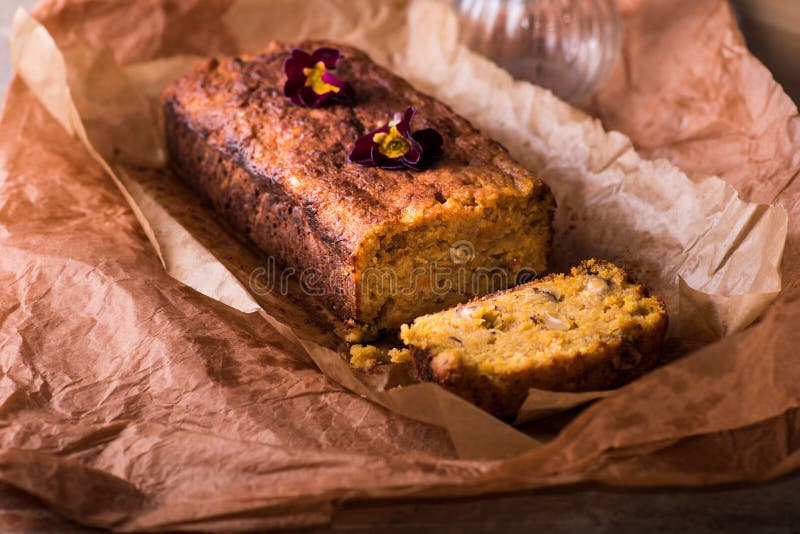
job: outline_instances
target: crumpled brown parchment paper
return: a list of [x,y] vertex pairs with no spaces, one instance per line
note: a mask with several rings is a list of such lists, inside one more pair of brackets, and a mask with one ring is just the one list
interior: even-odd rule
[[[514,83],[491,64],[455,46],[453,23],[441,4],[393,2],[186,2],[110,3],[88,0],[45,3],[29,18],[18,15],[12,48],[19,77],[11,84],[0,129],[2,168],[2,327],[0,339],[0,480],[29,491],[80,522],[119,529],[242,529],[305,525],[327,521],[340,500],[413,496],[456,496],[594,480],[625,485],[702,484],[773,477],[794,468],[799,390],[793,348],[797,343],[798,275],[797,111],[761,65],[746,52],[725,1],[692,2],[659,18],[675,2],[625,2],[625,61],[587,109],[630,136],[604,132],[598,123],[535,87]],[[361,380],[334,354],[330,320],[310,302],[248,292],[247,276],[260,260],[164,172],[155,98],[162,85],[201,56],[255,50],[271,38],[294,39],[303,36],[338,38],[369,49],[375,57],[457,108],[550,182],[560,199],[558,265],[592,253],[634,263],[635,270],[667,297],[674,325],[670,343],[677,354],[748,326],[780,291],[779,265],[788,220],[784,208],[744,203],[714,172],[755,202],[780,201],[788,211],[789,238],[783,268],[785,291],[760,323],[664,367],[586,409],[556,436],[542,436],[529,423],[515,430],[428,383],[386,390]],[[562,396],[533,391],[522,420],[574,405]],[[666,163],[644,161],[636,152],[670,159],[689,175]],[[633,209],[654,214],[648,225],[629,216]],[[697,31],[711,23],[713,37]]]

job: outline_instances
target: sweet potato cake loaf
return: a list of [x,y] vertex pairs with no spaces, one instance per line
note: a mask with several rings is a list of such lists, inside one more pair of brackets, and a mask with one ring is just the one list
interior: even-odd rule
[[[340,318],[354,327],[351,341],[370,337],[378,331],[396,329],[413,318],[513,284],[519,271],[545,271],[552,234],[554,199],[548,187],[512,159],[505,149],[485,136],[442,103],[413,89],[406,81],[373,63],[364,52],[337,44],[343,55],[335,74],[351,83],[356,97],[350,105],[335,104],[317,108],[298,105],[284,94],[284,65],[295,47],[273,43],[263,54],[208,60],[170,84],[161,94],[167,145],[172,168],[212,204],[236,228],[247,235],[260,249],[315,283],[313,289]],[[420,171],[364,167],[347,159],[354,141],[409,107],[416,108],[415,126],[435,129],[443,138],[442,155],[432,166]],[[309,78],[297,88],[339,90],[325,81],[335,80],[319,65],[301,71]],[[323,43],[302,43],[299,48],[310,51]],[[382,139],[394,140],[388,132]]]
[[510,418],[517,413],[530,388],[570,391],[588,391],[615,387],[637,376],[657,363],[668,320],[664,304],[658,297],[650,296],[646,287],[635,283],[623,269],[604,261],[588,259],[572,270],[570,275],[556,274],[475,300],[441,312],[417,318],[411,326],[403,325],[400,337],[410,348],[418,373],[422,379],[436,382],[499,417]]

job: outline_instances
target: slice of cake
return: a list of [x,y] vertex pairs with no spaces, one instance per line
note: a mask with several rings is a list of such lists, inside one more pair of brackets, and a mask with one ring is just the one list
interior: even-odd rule
[[[520,272],[545,271],[550,245],[555,201],[548,187],[510,157],[506,150],[439,101],[414,89],[405,80],[372,62],[365,52],[338,44],[336,76],[318,65],[302,70],[307,81],[291,88],[287,82],[287,59],[314,53],[331,56],[330,43],[308,42],[297,45],[273,44],[262,54],[208,60],[170,84],[162,94],[165,134],[172,169],[199,192],[232,226],[248,236],[251,241],[301,282],[352,328],[350,341],[373,338],[379,331],[394,330],[417,317],[514,284]],[[441,157],[423,169],[369,167],[351,160],[355,142],[382,124],[387,130],[370,138],[391,156],[396,148],[393,115],[414,108],[414,128],[420,134],[434,130],[442,137]],[[299,90],[306,100],[315,98],[314,91],[349,92],[332,84],[345,79],[353,90],[352,102],[306,108],[287,96],[288,90]]]
[[531,388],[567,391],[588,391],[615,387],[637,376],[657,363],[668,320],[665,307],[660,298],[649,295],[647,288],[637,283],[622,269],[608,262],[593,259],[585,261],[568,275],[556,274],[440,312],[417,318],[411,326],[402,325],[401,338],[410,348],[420,379],[436,382],[499,417],[509,418],[515,415]]

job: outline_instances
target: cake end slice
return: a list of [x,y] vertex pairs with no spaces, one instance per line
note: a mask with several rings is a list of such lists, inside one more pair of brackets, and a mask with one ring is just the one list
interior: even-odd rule
[[483,297],[441,312],[423,316],[401,329],[401,339],[410,349],[420,378],[437,383],[501,418],[511,418],[516,415],[530,388],[564,391],[587,391],[614,388],[634,378],[657,364],[668,323],[667,312],[662,300],[650,294],[647,288],[635,282],[625,270],[609,262],[592,259],[575,266],[569,275],[557,274]]

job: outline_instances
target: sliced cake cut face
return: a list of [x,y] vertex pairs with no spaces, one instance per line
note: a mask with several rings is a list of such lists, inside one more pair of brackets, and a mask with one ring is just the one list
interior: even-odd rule
[[501,417],[513,417],[531,387],[567,391],[583,391],[613,387],[639,374],[656,363],[667,326],[667,312],[661,299],[650,295],[645,287],[634,282],[623,269],[602,260],[589,260],[572,269],[569,275],[558,274],[469,302],[448,310],[418,318],[411,326],[403,326],[400,337],[411,349],[420,377],[439,383]]
[[360,317],[362,323],[395,330],[415,317],[447,308],[470,299],[513,286],[519,277],[546,270],[552,232],[551,220],[554,207],[548,192],[542,189],[541,196],[520,196],[515,193],[499,194],[488,203],[466,205],[448,200],[423,214],[411,224],[393,224],[382,229],[360,257],[365,263],[364,267],[355,269],[355,280],[358,286]]

